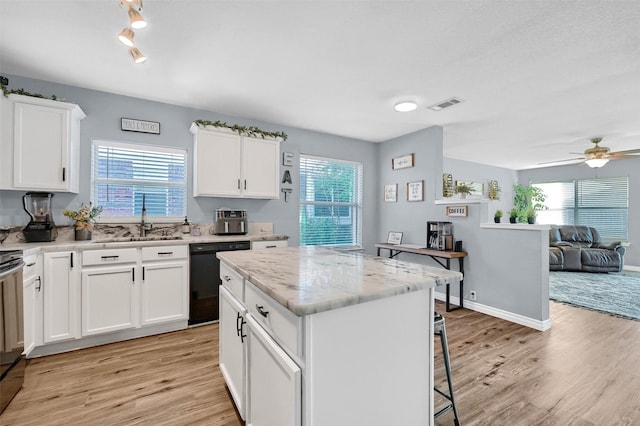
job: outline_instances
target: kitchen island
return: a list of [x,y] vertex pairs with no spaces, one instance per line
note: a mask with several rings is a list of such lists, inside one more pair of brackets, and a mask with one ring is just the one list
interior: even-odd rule
[[433,288],[437,285],[457,284],[462,277],[460,273],[391,259],[315,247],[293,247],[257,252],[224,252],[217,255],[222,260],[221,274],[220,367],[239,412],[248,424],[310,425],[387,425],[391,424],[424,425],[433,423]]

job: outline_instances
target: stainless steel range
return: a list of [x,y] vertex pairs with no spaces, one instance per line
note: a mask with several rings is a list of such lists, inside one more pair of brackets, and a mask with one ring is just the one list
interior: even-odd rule
[[0,414],[6,407],[21,388],[23,383],[26,362],[23,354],[24,344],[23,297],[23,282],[22,271],[24,265],[22,251],[14,250],[10,251],[0,251]]

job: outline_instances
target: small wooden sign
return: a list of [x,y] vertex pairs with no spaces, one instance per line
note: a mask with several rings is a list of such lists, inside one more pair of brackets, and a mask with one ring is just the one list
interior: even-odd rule
[[160,134],[160,123],[127,118],[121,118],[121,130],[127,131],[156,134]]
[[458,205],[453,205],[455,206],[446,206],[446,216],[455,217],[467,217],[468,215],[468,206],[466,205],[462,206]]

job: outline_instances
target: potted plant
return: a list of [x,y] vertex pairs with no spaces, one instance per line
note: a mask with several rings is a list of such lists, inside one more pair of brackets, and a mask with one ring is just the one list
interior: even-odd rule
[[82,203],[79,210],[75,211],[67,209],[62,210],[63,215],[70,218],[75,221],[75,240],[91,240],[91,232],[93,228],[93,223],[102,211],[102,206],[92,206],[92,203],[86,204]]
[[515,208],[514,208],[509,211],[510,218],[510,223],[517,223],[517,219],[519,215],[519,210]]
[[503,214],[502,210],[497,209],[494,215],[494,221],[495,223],[499,223],[501,222],[501,218]]
[[461,200],[462,199],[466,199],[466,195],[471,194],[473,189],[469,184],[465,183],[458,183],[455,187],[455,193],[460,195]]
[[532,206],[527,207],[527,208],[525,213],[527,218],[527,223],[530,224],[534,224],[535,222],[536,211],[535,210]]
[[516,184],[513,186],[514,192],[514,206],[519,212],[518,218],[523,222],[528,221],[527,210],[530,206],[535,211],[541,210],[547,208],[544,204],[546,197],[544,193],[541,189],[531,185]]

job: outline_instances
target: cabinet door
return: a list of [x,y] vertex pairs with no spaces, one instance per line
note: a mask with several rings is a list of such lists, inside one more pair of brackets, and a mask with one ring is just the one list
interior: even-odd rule
[[42,308],[41,299],[42,280],[40,275],[36,275],[24,280],[23,297],[24,305],[23,309],[24,313],[24,353],[28,358],[30,353],[39,343],[42,337],[37,335],[42,333],[41,317],[40,313]]
[[16,102],[14,113],[14,167],[13,186],[17,189],[30,189],[60,191],[69,190],[70,126],[70,111],[63,109],[31,104]]
[[136,312],[137,300],[135,290],[135,269],[133,265],[127,266],[118,266],[85,268],[82,273],[82,336],[99,334],[136,327]]
[[293,361],[275,342],[253,318],[251,314],[247,314],[248,336],[247,361],[248,390],[247,413],[247,425],[268,425],[291,426],[301,424],[301,370]]
[[243,177],[242,186],[244,197],[257,198],[271,198],[275,199],[279,198],[279,175],[280,171],[279,164],[279,141],[267,140],[257,138],[243,137],[242,168]]
[[184,319],[188,319],[188,261],[166,263],[162,262],[143,264],[142,273],[142,294],[141,298],[142,308],[142,326]]
[[79,286],[80,276],[80,269],[78,263],[78,255],[74,252],[44,253],[44,278],[43,282],[44,308],[44,343],[80,338],[80,290]]
[[240,171],[241,159],[241,139],[239,135],[196,129],[194,139],[194,196],[208,196],[239,197],[241,193]]
[[219,333],[219,367],[238,411],[243,420],[245,420],[246,382],[246,355],[245,351],[246,343],[246,332],[245,309],[235,297],[224,287],[220,285],[220,310]]

